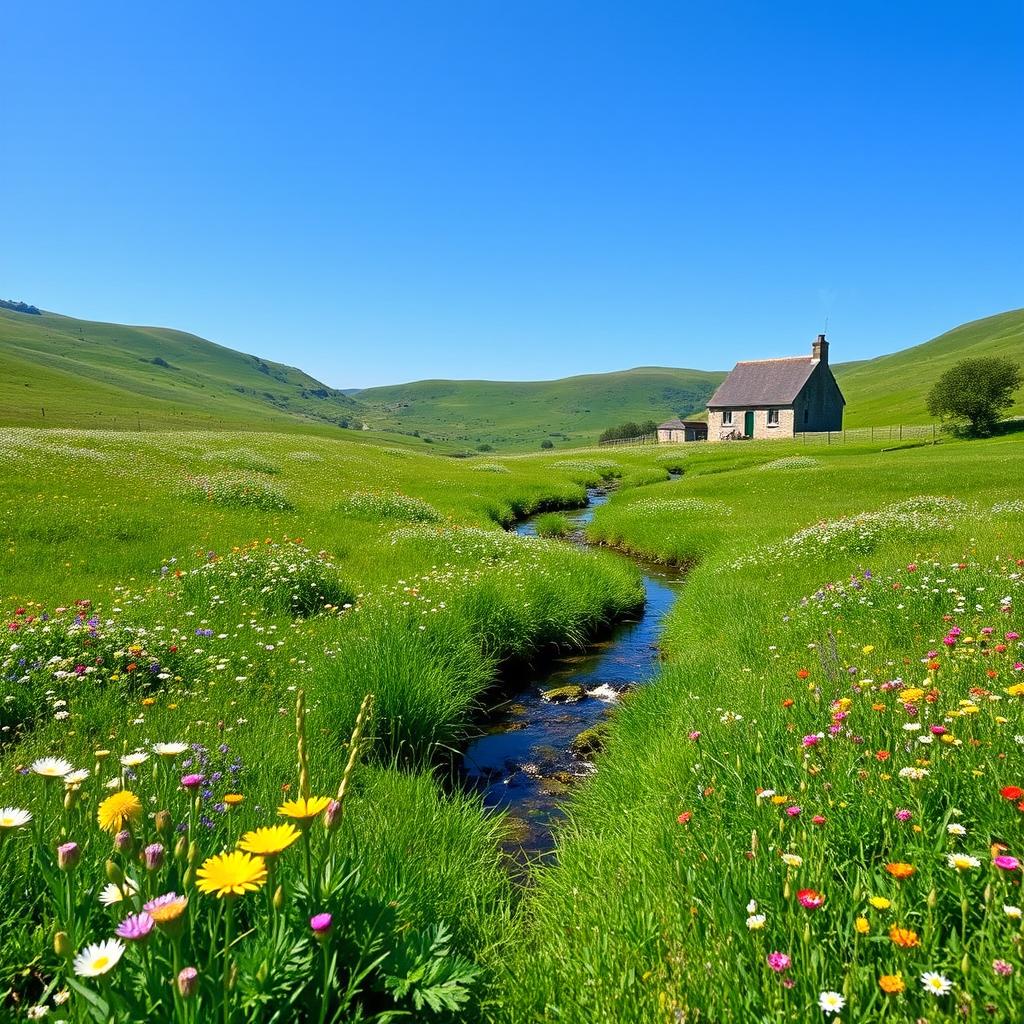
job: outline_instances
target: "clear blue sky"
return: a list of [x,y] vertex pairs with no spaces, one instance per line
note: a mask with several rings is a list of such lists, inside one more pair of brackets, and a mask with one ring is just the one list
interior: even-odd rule
[[593,0],[485,0],[264,5],[257,3],[15,3],[5,8],[0,74],[4,126],[0,157],[0,294],[84,318],[175,326],[236,348],[300,366],[334,386],[365,386],[428,377],[541,378],[651,364],[719,368],[734,360],[802,352],[828,316],[835,359],[860,358],[914,344],[963,321],[1024,305],[1024,5],[1008,2],[597,2]]

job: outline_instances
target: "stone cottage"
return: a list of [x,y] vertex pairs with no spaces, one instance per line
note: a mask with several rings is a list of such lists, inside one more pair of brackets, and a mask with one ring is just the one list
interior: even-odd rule
[[668,420],[658,425],[657,432],[658,443],[673,443],[706,440],[708,435],[708,425],[705,421],[683,420],[677,418]]
[[797,432],[841,431],[845,400],[828,364],[828,343],[822,333],[813,343],[810,357],[806,356],[738,362],[708,402],[708,439],[712,441],[746,438],[790,438]]

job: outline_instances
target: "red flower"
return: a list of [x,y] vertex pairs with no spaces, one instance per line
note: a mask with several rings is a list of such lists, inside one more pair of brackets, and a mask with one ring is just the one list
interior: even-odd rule
[[885,750],[878,750],[875,755],[876,759],[881,762],[887,761],[891,756],[889,751]]
[[787,698],[782,701],[782,708],[788,708],[794,706],[794,700],[790,698]]
[[1018,786],[1009,785],[1004,787],[1000,790],[1000,795],[1007,800],[1017,801],[1024,797],[1024,789]]
[[797,677],[802,680],[808,678],[810,674],[808,670],[804,668],[800,668],[796,673]]
[[825,903],[825,895],[813,889],[800,889],[797,893],[797,899],[801,906],[807,909],[812,910],[819,908]]
[[692,812],[686,811],[680,814],[677,819],[678,823],[684,825],[689,823],[692,817]]

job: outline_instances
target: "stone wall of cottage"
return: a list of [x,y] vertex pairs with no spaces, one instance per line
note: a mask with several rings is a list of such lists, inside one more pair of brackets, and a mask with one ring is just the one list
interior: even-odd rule
[[843,405],[841,393],[827,364],[819,364],[798,397],[794,407],[796,422],[795,430],[803,432],[837,431],[842,429],[843,415]]

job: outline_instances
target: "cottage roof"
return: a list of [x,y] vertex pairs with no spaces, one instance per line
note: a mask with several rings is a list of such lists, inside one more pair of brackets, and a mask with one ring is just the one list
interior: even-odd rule
[[678,418],[673,418],[658,425],[659,429],[683,429],[687,427],[706,427],[707,423],[702,420],[682,420]]
[[817,366],[819,361],[807,356],[738,362],[707,403],[709,408],[744,406],[787,405],[793,403]]

